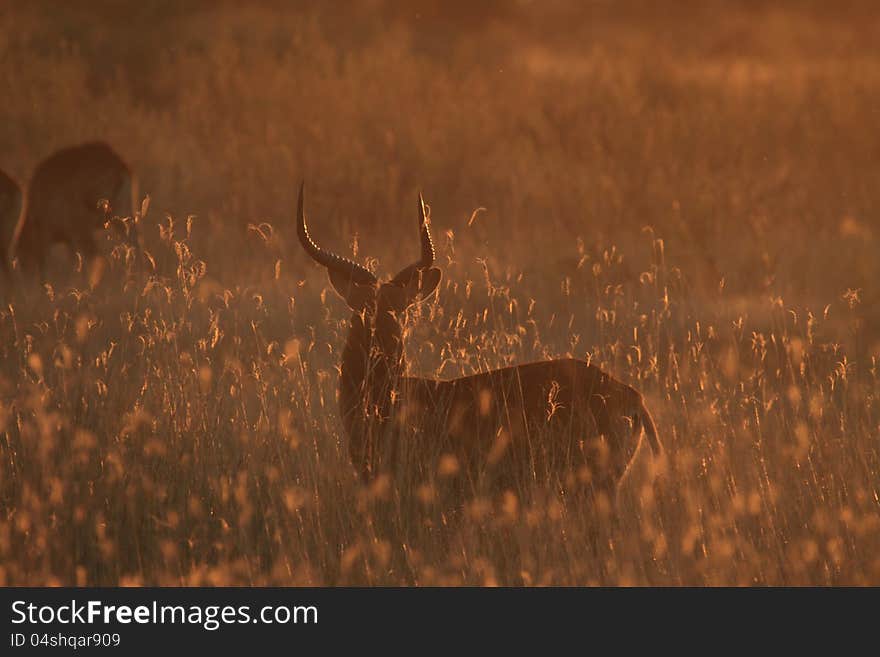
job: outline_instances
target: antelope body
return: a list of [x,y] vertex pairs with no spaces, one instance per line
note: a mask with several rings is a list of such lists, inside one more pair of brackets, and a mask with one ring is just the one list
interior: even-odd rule
[[111,215],[132,216],[136,206],[137,182],[129,167],[110,146],[102,142],[90,142],[59,150],[38,165],[28,186],[27,207],[20,219],[12,240],[11,255],[17,257],[22,270],[38,266],[42,276],[45,272],[48,250],[54,243],[64,243],[87,258],[97,254],[95,231],[103,227]]
[[301,187],[298,205],[298,232],[301,243],[312,258],[327,268],[332,285],[354,312],[342,357],[340,385],[340,406],[352,461],[367,482],[382,473],[410,476],[413,482],[436,480],[436,473],[455,475],[461,486],[501,491],[530,481],[586,484],[591,493],[604,492],[613,502],[620,482],[640,444],[644,432],[655,455],[662,451],[655,426],[639,392],[587,362],[571,359],[535,362],[450,380],[435,380],[405,376],[402,317],[410,305],[433,294],[442,276],[434,266],[434,252],[425,205],[420,194],[418,208],[422,253],[420,259],[383,284],[366,268],[317,246],[307,231]]

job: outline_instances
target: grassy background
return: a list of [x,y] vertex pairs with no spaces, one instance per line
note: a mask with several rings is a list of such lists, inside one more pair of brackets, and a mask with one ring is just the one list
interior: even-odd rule
[[[131,163],[151,201],[144,229],[156,270],[148,281],[129,275],[119,244],[110,259],[111,274],[91,282],[62,259],[48,288],[21,284],[0,315],[0,580],[4,584],[880,584],[880,415],[876,358],[880,350],[877,234],[880,229],[880,44],[880,14],[872,3],[623,3],[509,2],[466,3],[362,1],[329,14],[319,2],[148,2],[35,2],[0,5],[0,167],[23,181],[52,149],[93,138],[108,140]],[[668,453],[664,477],[652,484],[650,462],[641,464],[627,485],[619,517],[605,519],[597,545],[595,520],[552,491],[470,503],[464,520],[450,525],[424,492],[384,482],[364,491],[349,463],[336,405],[337,368],[348,312],[296,244],[292,224],[296,184],[305,177],[314,236],[322,243],[391,274],[417,256],[414,200],[421,189],[430,205],[444,279],[439,297],[411,317],[407,352],[413,374],[448,377],[539,358],[568,355],[590,359],[646,392]]]

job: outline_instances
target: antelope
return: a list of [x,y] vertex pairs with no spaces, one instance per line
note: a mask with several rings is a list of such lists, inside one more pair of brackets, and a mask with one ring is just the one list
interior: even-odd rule
[[436,481],[436,472],[453,475],[475,489],[487,485],[495,492],[517,487],[524,479],[569,481],[593,495],[602,491],[612,506],[617,498],[618,487],[645,435],[655,456],[663,453],[655,425],[640,392],[589,363],[571,358],[528,363],[449,380],[418,378],[406,375],[403,340],[405,312],[409,307],[432,296],[441,280],[441,271],[434,266],[435,254],[426,206],[421,194],[418,199],[418,222],[421,245],[420,257],[384,283],[365,267],[315,244],[306,225],[302,185],[298,198],[297,233],[303,248],[312,259],[326,268],[331,285],[353,311],[341,361],[339,401],[343,426],[347,435],[350,459],[366,483],[383,474],[394,475],[414,463],[419,474]]
[[58,150],[37,166],[28,187],[26,209],[21,216],[12,239],[10,255],[18,258],[20,267],[25,270],[36,264],[44,279],[47,254],[53,243],[64,243],[88,259],[98,254],[95,231],[105,226],[112,215],[133,217],[137,195],[137,180],[128,166],[110,146],[103,142],[91,142]]
[[[23,198],[21,188],[17,182],[2,171],[0,171],[0,237],[4,249],[8,249],[22,210]],[[0,271],[4,277],[8,277],[8,256],[4,253],[0,267]]]

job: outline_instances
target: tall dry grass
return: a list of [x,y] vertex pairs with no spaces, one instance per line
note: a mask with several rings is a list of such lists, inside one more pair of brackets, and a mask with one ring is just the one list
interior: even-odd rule
[[[470,20],[427,3],[424,18],[352,4],[352,16],[367,17],[344,29],[317,8],[293,13],[270,1],[245,10],[224,4],[180,12],[160,3],[154,13],[97,2],[90,20],[60,2],[0,8],[0,79],[0,166],[22,180],[54,148],[92,138],[106,139],[128,158],[152,200],[142,230],[155,265],[148,277],[135,275],[123,244],[107,244],[109,271],[98,281],[60,253],[49,287],[20,281],[0,315],[0,581],[6,584],[863,584],[880,582],[880,464],[877,355],[880,350],[877,247],[880,138],[872,128],[880,95],[880,61],[873,38],[879,19],[868,3],[829,14],[819,3],[772,10],[750,3],[656,12],[638,4],[576,11],[562,2],[541,13],[527,5]],[[348,313],[294,242],[292,223],[296,180],[308,179],[313,231],[322,242],[393,271],[416,256],[415,194],[421,188],[430,202],[444,279],[438,298],[408,320],[410,371],[446,378],[552,355],[586,357],[646,392],[669,454],[665,475],[654,485],[643,461],[627,483],[619,513],[600,522],[547,487],[513,492],[499,504],[474,499],[454,524],[421,488],[387,481],[362,489],[348,460],[336,404],[337,371]]]

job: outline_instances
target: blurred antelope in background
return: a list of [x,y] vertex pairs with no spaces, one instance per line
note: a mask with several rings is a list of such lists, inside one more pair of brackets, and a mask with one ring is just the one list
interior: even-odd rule
[[37,266],[44,280],[47,256],[52,244],[64,243],[88,260],[98,253],[95,232],[104,227],[112,217],[133,217],[137,202],[137,180],[128,166],[110,146],[102,142],[91,142],[59,150],[38,165],[28,185],[26,207],[20,218],[11,242],[10,256],[18,259],[20,269],[25,270]]
[[339,391],[342,420],[349,442],[350,458],[365,480],[409,470],[424,478],[411,481],[433,481],[438,472],[476,489],[487,486],[494,491],[518,489],[530,480],[546,483],[561,482],[595,494],[602,491],[613,504],[619,485],[645,434],[655,456],[663,452],[653,420],[639,392],[589,363],[569,358],[519,365],[450,380],[406,377],[403,341],[405,310],[434,293],[441,279],[441,271],[433,266],[435,257],[426,207],[420,194],[418,202],[418,224],[422,248],[419,259],[382,284],[372,272],[352,261],[319,247],[308,234],[301,186],[298,203],[298,235],[305,251],[328,271],[331,284],[353,312],[342,359]]
[[23,206],[23,195],[20,185],[13,179],[2,171],[0,171],[0,238],[4,251],[0,268],[4,277],[8,277],[9,272],[8,265],[8,252]]

